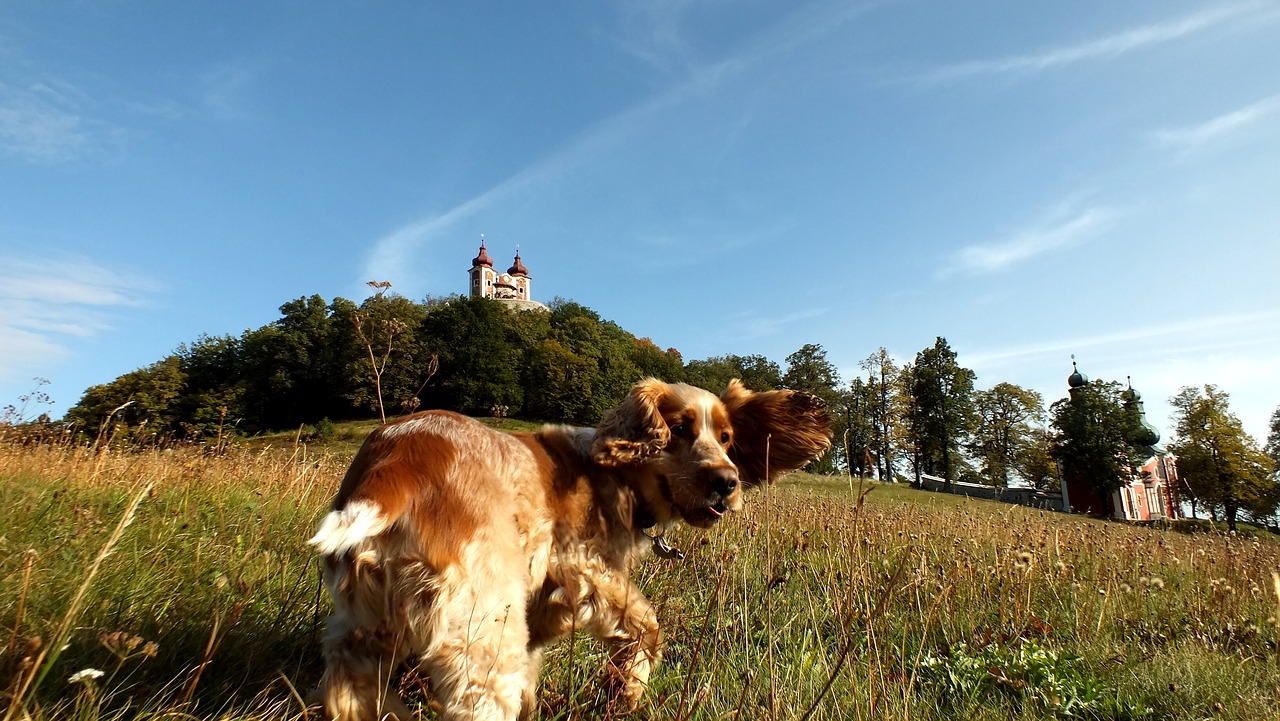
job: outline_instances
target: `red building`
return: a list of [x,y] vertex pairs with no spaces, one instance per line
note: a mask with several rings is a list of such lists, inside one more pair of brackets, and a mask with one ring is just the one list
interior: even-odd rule
[[[1150,456],[1123,485],[1105,497],[1096,487],[1078,478],[1065,478],[1062,482],[1063,511],[1106,515],[1121,520],[1137,521],[1170,520],[1182,518],[1181,506],[1177,496],[1177,478],[1176,457],[1157,444],[1160,439],[1159,431],[1147,421],[1140,394],[1131,384],[1122,394],[1125,404],[1136,410],[1140,418],[1140,429],[1133,443],[1150,451]],[[1089,383],[1087,377],[1076,369],[1073,361],[1073,373],[1067,380],[1072,393]]]

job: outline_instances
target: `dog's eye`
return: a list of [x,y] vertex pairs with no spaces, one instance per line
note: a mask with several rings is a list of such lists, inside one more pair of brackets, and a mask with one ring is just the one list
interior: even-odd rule
[[723,444],[728,444],[730,441],[730,435],[727,431],[721,432],[720,441]]
[[684,437],[688,431],[687,427],[683,424],[679,424],[671,428],[671,433],[678,437]]

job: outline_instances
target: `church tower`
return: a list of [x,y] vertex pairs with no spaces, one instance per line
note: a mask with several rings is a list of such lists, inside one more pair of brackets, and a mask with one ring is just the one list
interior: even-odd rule
[[473,259],[470,274],[471,283],[470,292],[470,297],[494,297],[495,288],[494,287],[497,275],[493,267],[493,261],[487,254],[485,244],[482,236],[480,248],[478,256]]
[[479,254],[473,259],[470,271],[470,296],[489,298],[499,301],[511,307],[524,310],[535,309],[546,310],[546,306],[532,299],[531,288],[531,279],[528,268],[524,265],[517,249],[513,264],[503,274],[494,269],[493,259],[489,256],[482,236]]

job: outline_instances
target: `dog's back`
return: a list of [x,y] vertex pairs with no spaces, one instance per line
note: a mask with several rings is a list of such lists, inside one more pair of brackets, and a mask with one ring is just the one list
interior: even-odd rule
[[[439,697],[474,706],[496,703],[498,708],[469,708],[468,718],[510,718],[519,709],[521,691],[526,684],[527,628],[513,602],[523,603],[533,582],[545,574],[550,523],[544,522],[546,501],[533,452],[515,437],[489,429],[471,418],[448,412],[429,410],[390,424],[372,433],[357,454],[312,544],[323,554],[326,582],[336,609],[326,635],[325,709],[339,718],[378,718],[387,713],[409,718],[395,694],[370,693],[370,683],[383,689],[398,664],[411,654],[421,657]],[[467,699],[466,688],[493,688],[499,692],[491,698]],[[371,699],[382,698],[380,708],[365,708]]]

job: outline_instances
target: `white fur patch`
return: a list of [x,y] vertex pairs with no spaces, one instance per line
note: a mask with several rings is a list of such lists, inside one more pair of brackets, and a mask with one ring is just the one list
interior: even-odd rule
[[356,500],[347,504],[344,508],[330,512],[323,520],[315,536],[308,540],[308,544],[315,546],[320,553],[327,555],[337,555],[345,553],[366,539],[379,533],[389,525],[388,520],[381,516],[381,509],[378,504],[364,500]]

